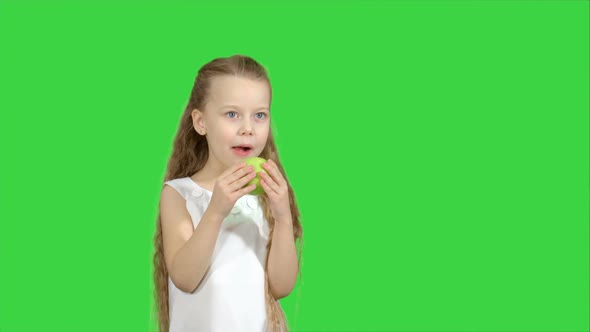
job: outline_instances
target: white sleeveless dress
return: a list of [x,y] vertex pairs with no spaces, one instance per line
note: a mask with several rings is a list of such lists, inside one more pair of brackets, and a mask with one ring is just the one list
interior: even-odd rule
[[[268,221],[264,217],[258,195],[244,195],[236,203],[230,214],[224,219],[212,257],[210,266],[198,287],[190,294],[178,289],[170,277],[168,281],[169,293],[169,306],[170,332],[189,331],[222,332],[253,332],[266,330],[265,292],[264,287],[264,270],[267,253],[266,246],[269,235]],[[186,207],[196,228],[211,199],[212,193],[200,186],[189,177],[164,182],[172,187],[186,199]]]

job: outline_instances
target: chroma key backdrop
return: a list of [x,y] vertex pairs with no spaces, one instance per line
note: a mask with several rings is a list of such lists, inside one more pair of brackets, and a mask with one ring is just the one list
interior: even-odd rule
[[215,58],[241,54],[251,56],[267,68],[273,88],[272,125],[281,158],[302,214],[303,236],[301,274],[290,296],[280,300],[292,332],[330,331],[589,331],[589,1],[442,1],[156,1],[34,1],[0,0],[0,156],[0,332],[155,331],[152,270],[153,238],[164,174],[178,125],[199,67]]

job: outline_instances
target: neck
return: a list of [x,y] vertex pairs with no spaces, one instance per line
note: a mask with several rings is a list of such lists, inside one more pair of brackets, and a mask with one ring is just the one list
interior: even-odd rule
[[195,174],[192,178],[196,180],[199,180],[205,183],[214,183],[217,178],[227,169],[227,166],[222,163],[215,158],[210,155],[203,168]]

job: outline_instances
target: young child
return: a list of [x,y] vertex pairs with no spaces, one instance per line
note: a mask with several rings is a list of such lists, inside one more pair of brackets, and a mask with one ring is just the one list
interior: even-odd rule
[[[271,86],[266,70],[251,57],[236,55],[228,58],[218,58],[206,64],[199,70],[186,108],[182,116],[167,169],[159,205],[159,213],[155,236],[154,270],[155,300],[160,331],[224,331],[287,331],[286,318],[277,300],[289,294],[293,288],[299,271],[299,256],[295,243],[297,239],[302,240],[302,229],[295,197],[280,161],[271,130]],[[241,161],[246,158],[258,156],[267,160],[260,184],[265,193],[258,195],[250,194],[254,187],[245,185],[256,176],[252,168]]]

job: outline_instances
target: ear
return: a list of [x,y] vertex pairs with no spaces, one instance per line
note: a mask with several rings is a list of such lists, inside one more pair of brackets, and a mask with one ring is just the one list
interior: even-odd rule
[[201,135],[206,135],[206,130],[204,122],[204,114],[200,111],[198,109],[194,109],[191,113],[193,128]]

